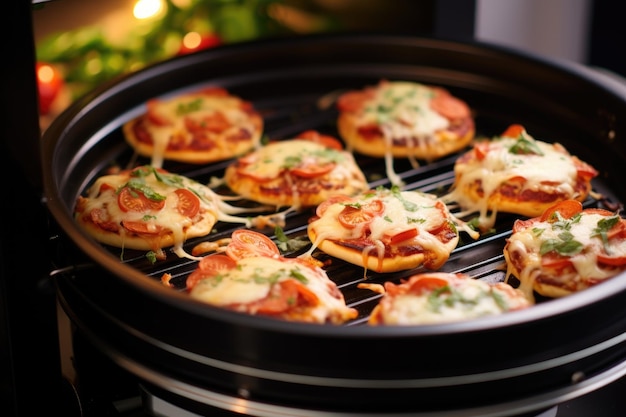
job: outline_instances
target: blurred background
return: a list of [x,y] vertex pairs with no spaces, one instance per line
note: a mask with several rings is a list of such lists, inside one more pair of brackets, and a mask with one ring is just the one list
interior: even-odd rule
[[74,100],[102,83],[124,74],[175,56],[221,45],[273,37],[352,31],[361,32],[397,33],[493,43],[555,58],[596,66],[622,74],[626,72],[624,47],[618,44],[620,25],[616,2],[609,0],[393,0],[188,0],[110,0],[103,2],[76,0],[56,0],[33,2],[33,25],[37,52],[41,123],[43,129]]

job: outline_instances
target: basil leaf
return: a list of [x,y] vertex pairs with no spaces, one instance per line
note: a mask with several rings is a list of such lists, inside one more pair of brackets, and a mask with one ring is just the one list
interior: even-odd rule
[[616,215],[612,216],[613,217],[604,218],[598,221],[597,226],[593,232],[592,237],[600,237],[602,241],[605,252],[609,255],[611,255],[607,232],[616,225],[619,223],[620,217]]
[[162,201],[166,199],[166,197],[158,193],[142,181],[138,179],[132,179],[127,182],[126,186],[130,188],[131,190],[135,190],[139,191],[143,193],[145,197],[154,201]]
[[544,154],[535,142],[522,137],[520,137],[514,145],[509,148],[509,152],[513,154],[524,155],[536,155],[543,156]]

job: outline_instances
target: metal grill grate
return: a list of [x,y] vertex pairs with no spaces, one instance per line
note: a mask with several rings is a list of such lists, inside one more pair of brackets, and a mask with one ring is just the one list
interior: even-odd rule
[[[273,140],[288,139],[307,129],[314,129],[337,137],[335,124],[337,113],[327,95],[299,94],[286,99],[260,100],[254,102],[256,108],[262,112],[265,118],[265,136]],[[491,281],[502,281],[505,275],[504,262],[502,251],[516,216],[500,212],[493,232],[482,236],[476,242],[462,230],[460,242],[440,271],[466,273],[475,278]],[[381,283],[391,280],[397,283],[402,279],[419,272],[428,271],[422,268],[394,273],[380,274],[368,271],[366,277],[362,268],[328,256],[318,250],[312,255],[326,264],[325,268],[344,294],[347,304],[359,310],[359,317],[346,325],[363,324],[381,296],[372,291],[356,287],[362,282]],[[413,167],[407,159],[395,159],[395,170],[405,182],[405,189],[431,193],[441,196],[449,190],[454,180],[453,167],[459,153],[428,163],[421,161],[419,167]],[[184,290],[186,276],[197,266],[195,261],[179,258],[167,249],[168,259],[151,264],[146,258],[144,252],[125,249],[122,258],[126,264],[143,272],[153,279],[160,280],[165,272],[172,276],[170,283],[175,289]],[[224,170],[230,160],[204,166],[190,166],[166,161],[164,168],[207,184],[213,177],[222,179]],[[389,187],[383,159],[354,154],[372,189],[378,186]],[[314,213],[314,209],[305,209],[300,212],[288,214],[283,232],[290,238],[306,238],[306,226],[309,219]],[[227,237],[240,225],[219,222],[208,237],[187,240],[184,249],[191,254],[192,247],[205,240],[212,241]],[[120,154],[117,162],[122,166],[150,162],[136,157],[129,148]],[[224,185],[214,190],[220,194],[230,194]],[[273,229],[260,230],[276,241]],[[305,247],[298,252],[283,253],[287,256],[295,256],[309,248]],[[594,184],[597,191],[607,194],[600,184]],[[110,134],[121,136],[121,132],[118,128]],[[115,255],[119,254],[119,248],[109,248]],[[479,133],[476,135],[489,136],[497,133]],[[589,199],[587,206],[596,204]]]

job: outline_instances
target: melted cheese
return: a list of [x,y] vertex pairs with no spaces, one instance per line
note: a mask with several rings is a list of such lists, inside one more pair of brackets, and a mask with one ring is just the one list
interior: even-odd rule
[[190,293],[193,298],[221,307],[231,307],[242,312],[256,314],[251,304],[264,299],[269,295],[273,285],[282,281],[296,279],[316,295],[318,299],[318,304],[311,307],[309,313],[314,322],[322,323],[328,320],[330,316],[337,314],[353,316],[355,311],[346,307],[342,294],[337,291],[334,283],[330,280],[322,269],[304,266],[300,262],[286,258],[248,257],[238,261],[236,267],[222,273],[217,277],[201,280],[193,288]]
[[[479,213],[479,224],[481,229],[485,230],[493,227],[498,207],[490,205],[489,199],[497,192],[499,187],[511,179],[518,177],[524,178],[523,190],[542,191],[548,193],[560,193],[575,198],[575,186],[577,178],[577,170],[570,155],[563,152],[561,147],[535,140],[524,132],[524,139],[536,145],[542,154],[519,154],[513,153],[509,150],[519,141],[515,138],[502,137],[489,143],[489,147],[483,160],[474,159],[455,164],[455,173],[456,179],[453,190],[447,195],[443,197],[444,202],[457,202],[464,211],[459,217],[475,212]],[[471,189],[478,180],[484,193],[482,198],[477,201],[467,193],[467,189]]]
[[307,140],[295,139],[271,143],[257,150],[253,154],[246,157],[250,163],[240,168],[241,172],[260,178],[271,179],[279,177],[284,171],[290,168],[308,164],[317,165],[323,165],[333,162],[337,164],[336,172],[332,175],[342,178],[349,177],[350,173],[341,164],[345,157],[345,152],[340,151],[328,148],[320,144]]
[[421,142],[432,140],[434,132],[449,127],[449,121],[430,108],[429,104],[433,95],[432,88],[416,83],[400,81],[381,83],[376,90],[376,94],[367,104],[360,116],[358,124],[364,126],[374,124],[379,125],[385,137],[390,139],[397,138],[404,138],[410,143],[417,145]]
[[[599,214],[583,212],[580,217],[576,217],[576,221],[564,220],[566,230],[553,223],[545,222],[534,222],[532,226],[514,233],[509,237],[505,253],[509,258],[512,253],[519,254],[522,258],[519,264],[523,266],[521,271],[517,271],[511,262],[508,262],[507,279],[516,272],[520,281],[520,289],[532,300],[535,281],[542,272],[542,262],[541,247],[548,241],[563,242],[564,232],[571,233],[571,240],[581,244],[581,250],[570,258],[576,273],[551,278],[556,282],[562,282],[571,287],[571,281],[579,283],[581,288],[587,286],[586,281],[591,280],[604,280],[617,274],[619,270],[612,268],[599,268],[597,260],[597,254],[604,251],[604,246],[602,240],[595,232],[598,227],[598,222],[606,217]],[[626,239],[611,239],[609,247],[612,256],[626,256]]]

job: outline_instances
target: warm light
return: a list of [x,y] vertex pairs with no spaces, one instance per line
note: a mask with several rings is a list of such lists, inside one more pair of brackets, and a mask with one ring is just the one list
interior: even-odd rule
[[41,65],[37,70],[37,76],[39,81],[46,84],[51,83],[54,79],[56,75],[52,67],[48,65]]
[[191,50],[195,49],[199,47],[202,41],[202,38],[200,34],[196,32],[188,32],[183,38],[182,42],[184,47],[190,50]]
[[164,7],[162,0],[138,0],[134,7],[133,12],[134,17],[138,19],[146,19],[157,16],[161,12]]

